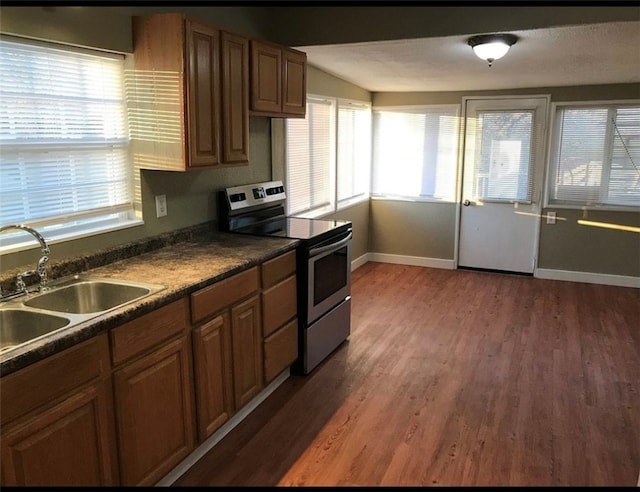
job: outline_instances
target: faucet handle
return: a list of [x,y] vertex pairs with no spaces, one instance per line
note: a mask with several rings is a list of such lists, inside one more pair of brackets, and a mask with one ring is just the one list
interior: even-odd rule
[[16,277],[16,288],[17,292],[22,292],[27,293],[28,291],[25,283],[23,279],[23,277],[32,275],[37,273],[36,271],[30,270],[31,271],[27,271],[17,274]]
[[49,259],[48,256],[44,255],[39,259],[37,267],[37,273],[40,279],[39,289],[40,291],[47,290],[46,284],[48,279],[47,280],[46,264]]

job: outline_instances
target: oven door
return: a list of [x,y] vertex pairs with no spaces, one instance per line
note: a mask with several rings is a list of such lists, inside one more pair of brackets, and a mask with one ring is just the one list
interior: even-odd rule
[[351,275],[351,249],[352,231],[339,235],[309,248],[307,252],[308,263],[307,310],[307,325],[309,325],[339,303],[343,301],[350,295]]

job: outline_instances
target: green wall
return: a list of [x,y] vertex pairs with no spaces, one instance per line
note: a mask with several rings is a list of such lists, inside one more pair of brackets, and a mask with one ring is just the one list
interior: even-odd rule
[[[269,117],[250,117],[250,132],[249,165],[207,170],[191,170],[187,172],[142,171],[140,179],[144,224],[128,228],[79,239],[51,244],[50,262],[82,255],[216,219],[217,215],[217,191],[230,186],[271,179],[271,138]],[[122,9],[87,7],[3,7],[0,11],[0,32],[126,53],[131,51],[131,13],[137,13],[176,10],[176,8],[126,8]],[[220,8],[207,8],[208,16],[216,19],[218,26],[233,29],[245,26],[247,31],[234,31],[257,36],[259,32],[251,16],[242,16],[242,9]],[[0,260],[2,272],[23,266],[32,267],[39,257],[39,249],[35,246],[29,250],[2,255]],[[166,194],[168,216],[156,219],[154,197],[158,194]]]
[[[575,222],[584,214],[579,210],[558,209],[548,208],[557,211],[558,217],[567,217],[565,221],[559,219],[555,225],[548,225],[541,219],[538,256],[538,268],[600,273],[615,275],[640,276],[640,234],[616,230],[582,226]],[[395,202],[382,201],[372,204],[372,221],[370,240],[371,252],[396,253],[401,249],[408,251],[422,251],[426,258],[454,258],[454,246],[442,257],[442,251],[427,247],[423,242],[427,227],[431,234],[449,236],[456,220],[455,206],[444,211],[439,203],[407,202],[403,205],[405,216],[397,213],[398,206]],[[374,107],[412,105],[443,104],[461,104],[463,96],[483,96],[550,95],[552,102],[640,99],[640,84],[611,84],[609,85],[565,87],[548,87],[528,89],[434,93],[373,93],[372,98]],[[584,213],[589,216],[601,217],[602,221],[616,224],[637,225],[640,218],[639,212],[614,212],[590,211]],[[393,217],[397,236],[393,240],[383,237],[388,233],[380,227],[380,223],[386,223],[386,217]],[[434,222],[427,218],[444,212],[444,217],[438,215],[439,220]],[[425,216],[424,226],[415,218]]]
[[371,252],[388,254],[436,259],[454,259],[456,212],[456,205],[452,203],[372,199],[369,247]]
[[[412,8],[376,8],[278,7],[180,7],[181,11],[197,16],[230,30],[287,44],[327,43],[441,35],[475,31],[502,25],[507,29],[540,27],[570,23],[616,21],[637,17],[637,9],[600,7],[586,8],[500,10],[500,17],[491,8],[479,8],[473,16],[466,7],[463,19],[450,7],[417,7],[413,15],[408,15]],[[282,131],[282,120],[250,117],[250,165],[212,170],[195,170],[184,173],[143,171],[141,175],[142,205],[145,225],[52,245],[52,261],[87,253],[216,219],[216,192],[225,187],[257,181],[283,178],[282,146],[271,145],[272,132]],[[449,259],[455,258],[456,204],[373,200],[353,206],[329,216],[354,221],[354,259],[370,252]],[[137,14],[179,10],[174,7],[151,7],[0,7],[0,28],[2,32],[127,53],[131,52],[131,16]],[[585,213],[575,210],[557,210],[559,216],[568,218],[554,225],[540,224],[539,267],[556,269],[640,276],[639,233],[582,226],[575,222]],[[550,94],[552,102],[624,99],[640,99],[640,84],[563,87],[491,91],[431,93],[371,93],[310,66],[308,70],[308,93],[372,101],[374,106],[384,106],[461,103],[463,96],[481,96]],[[32,250],[1,256],[2,270],[33,264],[38,255],[35,246]],[[638,225],[638,212],[588,212],[589,217],[600,217],[605,223]],[[155,194],[167,194],[169,216],[156,219],[154,198]]]
[[549,210],[555,210],[557,214],[556,224],[551,225],[541,221],[539,252],[539,268],[640,277],[640,233],[626,230],[605,228],[598,226],[578,224],[578,220],[601,223],[606,226],[630,226],[640,230],[640,212],[626,212],[588,211],[550,208],[544,210],[543,215]]

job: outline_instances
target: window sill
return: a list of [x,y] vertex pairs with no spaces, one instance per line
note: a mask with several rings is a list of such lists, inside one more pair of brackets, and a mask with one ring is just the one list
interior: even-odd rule
[[543,209],[563,209],[568,210],[591,211],[614,212],[629,212],[636,213],[640,212],[640,206],[633,206],[595,205],[582,205],[578,204],[556,203],[545,203]]
[[[45,240],[49,246],[69,241],[130,228],[140,226],[144,224],[144,220],[136,218],[114,224],[107,226],[88,228],[78,231],[48,235],[44,232]],[[40,245],[30,234],[25,232],[25,241],[14,242],[3,246],[0,238],[0,254],[4,255],[36,248]]]

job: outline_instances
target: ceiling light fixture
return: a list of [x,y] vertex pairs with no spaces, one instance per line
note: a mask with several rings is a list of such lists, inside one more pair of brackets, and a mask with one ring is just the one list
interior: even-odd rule
[[512,45],[515,44],[518,38],[514,35],[510,34],[488,34],[484,35],[476,35],[468,39],[467,44],[472,47],[475,54],[482,59],[488,61],[489,66],[492,66],[493,61],[501,58],[506,55]]

